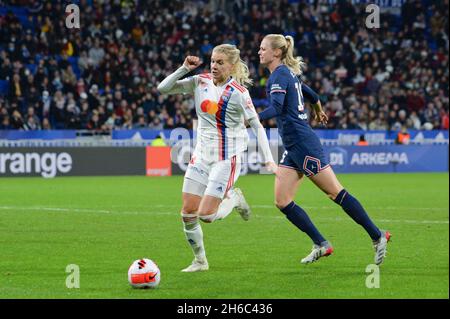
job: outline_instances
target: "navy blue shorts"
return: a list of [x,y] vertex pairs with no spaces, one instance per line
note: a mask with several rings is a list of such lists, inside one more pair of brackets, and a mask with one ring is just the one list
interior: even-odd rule
[[326,158],[322,148],[320,144],[306,147],[299,145],[295,145],[285,150],[280,161],[279,166],[294,169],[308,177],[314,176],[323,170],[330,166]]

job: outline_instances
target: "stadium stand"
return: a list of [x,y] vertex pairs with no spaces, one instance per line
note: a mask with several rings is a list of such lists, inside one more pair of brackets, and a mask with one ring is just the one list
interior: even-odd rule
[[[268,76],[259,65],[257,50],[262,36],[268,33],[282,33],[294,36],[298,55],[302,56],[308,64],[304,80],[319,93],[330,118],[328,129],[398,130],[404,125],[410,129],[449,129],[448,54],[448,0],[430,1],[426,0],[404,1],[398,12],[382,10],[380,29],[367,29],[364,24],[365,6],[345,1],[266,1],[71,1],[80,5],[81,29],[68,29],[65,25],[65,1],[18,1],[0,1],[0,129],[32,130],[53,129],[71,129],[104,132],[119,129],[170,129],[176,127],[192,128],[193,102],[190,97],[158,95],[157,84],[182,61],[187,54],[201,56],[207,70],[211,48],[220,43],[236,43],[249,67],[255,84],[250,90],[256,106],[261,110],[266,106],[264,86]],[[272,119],[265,126],[276,127]]]

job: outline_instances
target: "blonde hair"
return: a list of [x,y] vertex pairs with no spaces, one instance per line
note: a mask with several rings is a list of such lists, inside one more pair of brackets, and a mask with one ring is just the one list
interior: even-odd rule
[[213,52],[222,53],[226,55],[229,63],[233,65],[233,68],[231,74],[234,79],[241,85],[248,87],[252,85],[253,83],[252,79],[249,77],[250,75],[249,69],[245,62],[240,58],[240,51],[235,45],[227,44],[222,44],[214,47]]
[[304,69],[306,64],[301,57],[294,57],[293,53],[294,51],[294,40],[292,36],[284,36],[280,34],[270,34],[263,37],[268,40],[272,49],[280,49],[282,53],[281,58],[281,62],[291,69],[292,72],[297,75],[302,75]]

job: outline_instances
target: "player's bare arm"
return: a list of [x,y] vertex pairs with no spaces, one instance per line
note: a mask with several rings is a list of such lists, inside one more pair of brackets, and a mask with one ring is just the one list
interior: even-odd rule
[[328,117],[324,111],[323,111],[320,100],[317,103],[313,104],[312,105],[313,115],[316,120],[320,123],[326,125],[328,121]]

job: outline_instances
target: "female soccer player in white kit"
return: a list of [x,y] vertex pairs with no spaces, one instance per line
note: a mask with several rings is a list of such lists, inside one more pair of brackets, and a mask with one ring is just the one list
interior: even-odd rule
[[244,86],[251,84],[247,65],[240,58],[240,52],[234,45],[222,44],[213,49],[211,59],[211,73],[197,75],[181,80],[179,79],[202,64],[198,57],[192,56],[187,56],[182,66],[162,81],[158,86],[158,90],[164,94],[188,93],[194,95],[196,111],[198,116],[197,143],[185,175],[182,192],[183,204],[181,213],[186,237],[193,251],[195,257],[191,265],[181,271],[186,272],[204,271],[209,269],[203,242],[203,234],[199,219],[205,222],[212,222],[218,219],[224,219],[235,207],[246,221],[249,217],[250,209],[239,189],[232,188],[240,173],[240,156],[247,148],[248,136],[244,120],[247,120],[257,136],[264,163],[269,171],[275,172],[277,167],[273,160],[266,134],[259,120],[248,91]]

